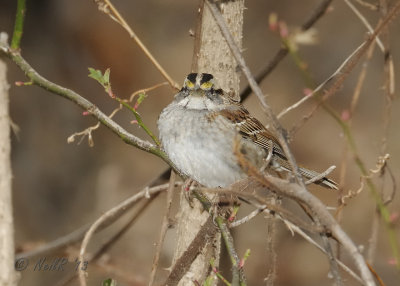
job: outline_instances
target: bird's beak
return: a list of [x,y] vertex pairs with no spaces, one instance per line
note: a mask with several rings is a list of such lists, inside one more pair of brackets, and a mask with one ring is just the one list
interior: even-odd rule
[[200,89],[201,88],[197,88],[192,91],[192,96],[197,97],[203,97],[204,95],[204,90]]

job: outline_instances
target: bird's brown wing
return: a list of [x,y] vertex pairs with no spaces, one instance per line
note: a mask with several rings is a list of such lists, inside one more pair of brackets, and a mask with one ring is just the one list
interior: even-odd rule
[[[269,152],[272,143],[273,150],[273,154],[276,155],[275,160],[284,170],[291,172],[291,167],[278,141],[273,134],[264,127],[262,123],[255,118],[251,116],[245,108],[239,104],[231,106],[231,107],[220,111],[220,114],[236,125],[239,132],[243,138],[249,139],[259,146],[263,148],[268,152]],[[323,185],[325,187],[333,189],[337,189],[337,183],[328,178],[324,177],[319,181],[314,183]],[[320,173],[301,167],[299,169],[301,175],[309,179],[313,178],[319,175]]]
[[220,111],[220,114],[226,118],[236,126],[239,132],[244,138],[252,140],[255,144],[263,148],[268,152],[271,148],[272,143],[272,148],[273,154],[277,155],[286,161],[286,157],[279,143],[275,137],[270,131],[266,129],[262,123],[255,118],[251,116],[247,110],[241,106],[237,105],[230,108],[225,109]]

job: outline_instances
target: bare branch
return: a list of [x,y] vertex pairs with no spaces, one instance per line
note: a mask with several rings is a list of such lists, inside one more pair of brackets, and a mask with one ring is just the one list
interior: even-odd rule
[[[258,84],[262,82],[278,65],[286,56],[288,53],[288,47],[282,46],[276,53],[272,60],[263,68],[261,70],[255,77],[255,79]],[[301,31],[306,31],[312,27],[325,13],[332,1],[333,0],[323,0],[315,9],[307,19],[301,26]],[[252,89],[248,84],[244,89],[240,95],[240,98],[243,102],[250,94]]]
[[157,270],[162,247],[165,237],[167,231],[169,226],[171,206],[172,202],[174,188],[176,176],[174,172],[172,170],[171,172],[169,184],[167,195],[166,203],[166,207],[163,219],[158,242],[156,246],[156,253],[154,257],[153,262],[152,268],[149,281],[149,286],[152,286],[154,282]]
[[[94,144],[92,136],[92,132],[100,127],[100,123],[99,121],[96,125],[92,126],[89,127],[82,131],[78,132],[76,132],[68,137],[67,142],[71,143],[75,141],[75,137],[81,137],[78,143],[79,145],[87,135],[88,139],[88,143],[91,148]],[[145,93],[151,91],[164,85],[168,84],[167,82],[163,82],[152,86],[148,88],[142,89],[136,91],[130,96],[129,100],[121,100],[124,102],[128,103],[132,103],[133,100],[135,96],[141,93]],[[115,109],[110,113],[109,118],[113,118],[123,107],[124,106],[120,103],[118,108]],[[153,141],[158,142],[154,139],[153,137]],[[151,136],[149,133],[148,134]]]
[[[300,228],[296,225],[292,223],[289,221],[285,221],[285,223],[290,229],[291,230],[297,233],[307,241],[321,251],[326,254],[327,254],[324,248],[322,247],[316,242]],[[360,283],[362,284],[363,280],[349,268],[342,262],[340,260],[336,260],[339,266],[349,274],[356,280]]]
[[154,154],[162,159],[171,166],[173,166],[172,162],[167,157],[163,151],[153,144],[147,141],[141,139],[131,134],[101,111],[98,107],[77,93],[69,89],[65,88],[50,81],[43,77],[30,66],[21,55],[19,51],[11,50],[6,43],[0,42],[0,54],[3,54],[15,62],[18,66],[34,84],[39,86],[53,93],[61,96],[75,103],[89,113],[122,139],[126,143],[144,151]]
[[230,228],[234,228],[239,226],[250,221],[250,220],[266,210],[267,210],[267,206],[263,205],[253,211],[249,214],[241,219],[235,221],[229,224]]
[[[367,20],[355,6],[348,0],[343,0],[356,15],[361,21],[363,23],[370,33],[373,33],[373,29],[372,27]],[[375,39],[378,45],[382,52],[386,51],[383,44],[377,35],[376,39]]]
[[273,112],[270,106],[266,103],[265,98],[260,88],[254,79],[241,54],[239,49],[234,40],[229,30],[228,29],[225,21],[221,15],[215,3],[211,3],[207,0],[206,3],[209,8],[229,46],[229,47],[239,66],[245,75],[249,84],[253,91],[260,101],[267,115],[272,126],[274,132],[286,155],[290,164],[293,169],[293,174],[295,175],[296,179],[300,185],[304,186],[298,167],[292,154],[290,150],[286,139],[283,134],[283,130],[281,126]]
[[306,185],[308,185],[318,181],[329,175],[336,167],[337,166],[332,166],[330,167],[325,171],[319,174],[319,175],[312,178],[305,182]]
[[[364,42],[356,48],[344,61],[336,70],[336,71],[317,87],[311,92],[294,104],[286,108],[278,114],[277,118],[279,119],[289,112],[293,110],[298,107],[309,99],[313,97],[321,91],[325,86],[327,84],[331,82],[335,79],[339,82],[339,79],[343,79],[340,83],[334,82],[332,86],[339,87],[342,82],[344,80],[344,76],[350,73],[348,69],[354,67],[356,58],[360,56],[360,53],[364,51],[365,49],[366,42]],[[333,94],[333,92],[330,93]]]
[[246,159],[239,151],[236,154],[242,167],[248,171],[248,175],[252,177],[267,188],[273,190],[279,194],[291,198],[301,205],[305,205],[310,211],[310,215],[320,224],[330,231],[334,236],[343,246],[347,251],[357,266],[361,274],[362,279],[366,285],[371,286],[376,285],[365,260],[356,246],[350,238],[343,230],[327,210],[324,204],[309,192],[305,187],[298,184],[292,183],[282,179],[274,177],[268,174],[260,173],[258,169],[249,162]]
[[179,85],[174,81],[154,57],[140,39],[135,33],[111,2],[110,0],[93,0],[99,6],[99,10],[104,13],[108,15],[112,19],[123,27],[127,31],[129,35],[136,43],[162,75],[169,83],[171,87],[175,89],[179,89]]
[[284,195],[292,198],[307,205],[318,218],[325,227],[330,230],[336,239],[338,239],[354,261],[360,271],[362,279],[366,285],[376,285],[370,271],[363,257],[356,246],[331,215],[326,209],[326,208],[321,202],[305,189],[296,184],[290,183],[284,180],[267,175],[263,179],[265,184]]
[[243,277],[243,272],[240,266],[240,261],[238,256],[234,247],[233,239],[225,220],[220,216],[216,217],[216,222],[221,232],[222,237],[228,253],[231,261],[232,267],[232,281],[231,285],[233,286],[246,285],[244,275]]
[[[138,201],[142,199],[153,195],[168,188],[169,184],[165,184],[160,186],[151,188],[146,188],[133,196],[126,200],[109,210],[101,216],[91,225],[89,229],[86,233],[82,242],[79,255],[79,260],[84,262],[86,250],[91,238],[96,231],[104,224],[112,220],[116,217],[120,217],[121,213],[125,213],[126,209],[137,203]],[[79,279],[81,285],[86,285],[85,271],[81,269],[79,271]]]
[[[98,260],[102,257],[102,255],[108,251],[130,228],[136,221],[144,211],[151,203],[161,192],[158,192],[148,199],[144,201],[142,205],[138,208],[130,219],[119,231],[106,241],[102,245],[96,252],[88,257],[86,261],[88,263],[96,262],[96,260],[98,265],[99,264]],[[64,286],[71,282],[71,281],[77,277],[78,272],[73,272],[64,277],[54,286]],[[114,274],[118,274],[115,272],[114,270]],[[84,235],[83,232],[82,239]]]

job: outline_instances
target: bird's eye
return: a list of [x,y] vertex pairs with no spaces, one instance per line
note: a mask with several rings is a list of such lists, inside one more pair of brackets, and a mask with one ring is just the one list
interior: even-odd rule
[[213,83],[210,81],[206,82],[205,82],[201,84],[201,88],[205,90],[208,90],[212,88],[213,87]]
[[194,87],[194,83],[188,80],[186,82],[186,86],[190,89],[192,89]]

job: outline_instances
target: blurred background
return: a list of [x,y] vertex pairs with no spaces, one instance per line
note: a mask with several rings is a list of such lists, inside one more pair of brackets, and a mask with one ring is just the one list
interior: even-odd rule
[[[35,86],[15,87],[14,81],[26,81],[24,74],[9,60],[10,101],[11,118],[21,131],[12,136],[13,191],[16,247],[27,249],[48,242],[98,218],[104,212],[141,189],[168,166],[159,159],[125,144],[104,126],[93,132],[94,147],[89,147],[85,138],[80,144],[67,142],[68,136],[97,123],[92,118],[82,115],[82,110],[70,102]],[[50,80],[78,92],[108,114],[118,105],[109,98],[98,83],[88,77],[88,67],[104,70],[110,68],[113,91],[121,98],[128,98],[133,92],[165,81],[122,28],[99,11],[93,1],[61,0],[27,1],[27,12],[22,47],[22,55],[37,71]],[[191,67],[193,44],[189,31],[195,30],[198,1],[175,0],[119,1],[112,1],[140,38],[173,78],[181,84]],[[122,285],[147,285],[165,203],[165,195],[161,195],[151,205],[125,236],[97,263],[89,264],[89,285],[96,285],[106,278],[113,277]],[[314,26],[317,32],[315,44],[299,47],[299,54],[306,63],[315,83],[320,83],[330,76],[366,37],[366,30],[354,13],[341,1],[333,1],[328,13]],[[268,29],[268,17],[273,11],[293,30],[300,26],[320,2],[313,0],[294,1],[287,0],[245,1],[243,53],[254,75],[270,60],[281,45],[279,37]],[[382,147],[384,109],[383,72],[384,56],[376,47],[353,119],[353,133],[361,158],[369,169],[374,168]],[[328,276],[329,267],[327,258],[297,235],[293,235],[279,222],[276,244],[278,270],[277,285],[329,285],[333,283]],[[319,110],[296,134],[291,145],[299,163],[317,170],[324,170],[331,165],[340,166],[346,142],[339,126],[325,111]],[[276,113],[300,99],[306,86],[303,76],[291,58],[287,57],[261,85],[269,103]],[[235,231],[239,256],[248,248],[253,251],[244,268],[250,285],[261,285],[266,274],[265,245],[267,232],[264,219],[259,217]],[[344,210],[341,223],[344,229],[363,250],[367,252],[375,206],[370,192],[366,187],[357,197],[349,201]],[[381,224],[374,266],[386,285],[398,285],[400,275],[391,262],[393,258],[385,228]],[[147,126],[157,133],[156,122],[160,111],[172,100],[173,92],[170,87],[164,86],[149,93],[139,110]],[[400,133],[397,125],[400,120],[398,91],[392,106],[391,122],[387,136],[387,151],[390,155],[389,163],[396,180],[400,180]],[[349,107],[361,64],[346,79],[342,89],[328,103],[340,114]],[[21,285],[53,285],[62,279],[65,272],[36,272],[29,268],[22,272]],[[16,1],[5,0],[0,2],[0,30],[11,34],[16,10]],[[400,31],[400,19],[390,25],[390,43],[396,70],[396,82],[399,83]],[[289,130],[311,110],[315,103],[311,101],[280,119],[282,125]],[[344,191],[357,190],[360,185],[360,172],[349,154]],[[128,111],[118,112],[115,120],[134,134],[149,140],[137,126],[129,123],[134,119]],[[168,232],[161,260],[161,268],[170,267],[175,235],[173,230]],[[314,187],[313,192],[328,206],[337,207],[337,193]],[[265,117],[256,98],[252,95],[244,104],[255,116],[265,123]],[[374,27],[381,13],[357,6]],[[119,223],[95,236],[95,241],[104,241],[120,227]],[[400,201],[398,194],[388,207],[394,217],[399,215]],[[375,181],[388,194],[393,185],[387,176],[384,181]],[[331,176],[338,181],[340,172],[338,167]],[[345,276],[347,285],[357,285],[352,279]],[[399,220],[393,224],[399,236]],[[168,271],[160,270],[160,282]],[[243,207],[242,215],[251,209]],[[90,245],[89,252],[94,250],[95,243]]]

